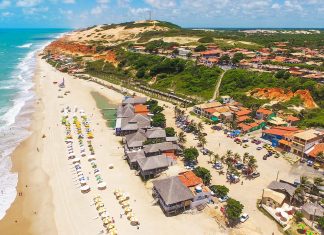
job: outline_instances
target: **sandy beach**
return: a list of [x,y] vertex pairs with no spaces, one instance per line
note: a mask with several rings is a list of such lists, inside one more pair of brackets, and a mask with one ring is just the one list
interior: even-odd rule
[[[92,199],[96,194],[100,194],[110,215],[114,218],[118,234],[152,234],[153,230],[155,234],[224,234],[217,224],[207,213],[189,214],[184,214],[174,217],[166,217],[158,206],[153,204],[153,199],[151,195],[150,184],[144,184],[139,177],[135,176],[135,172],[130,170],[128,165],[123,159],[123,150],[120,144],[120,138],[115,136],[112,129],[108,127],[90,92],[98,92],[106,97],[113,103],[119,103],[123,97],[121,94],[103,87],[95,83],[72,78],[71,76],[59,72],[42,60],[38,59],[38,66],[36,76],[36,89],[38,100],[35,113],[33,115],[32,136],[17,148],[13,157],[14,166],[12,170],[19,173],[19,180],[17,191],[23,195],[18,196],[4,219],[0,223],[0,234],[12,235],[29,234],[37,235],[46,234],[99,234],[103,227],[96,210],[92,204]],[[107,183],[107,189],[99,192],[94,186],[89,194],[82,194],[74,181],[75,177],[71,164],[67,159],[64,129],[60,123],[61,119],[61,109],[67,105],[82,108],[89,115],[94,135],[93,145],[96,152],[97,162],[102,172],[102,177]],[[112,193],[117,188],[129,193],[131,200],[131,205],[140,223],[139,229],[131,225],[125,217],[119,218],[122,209]],[[91,166],[86,160],[82,159],[82,164],[87,175],[91,186],[95,185],[94,177],[90,174]],[[61,92],[54,82],[61,82],[64,76],[67,87]],[[63,98],[57,98],[65,91],[72,92]],[[113,164],[115,169],[108,169],[109,164]]]

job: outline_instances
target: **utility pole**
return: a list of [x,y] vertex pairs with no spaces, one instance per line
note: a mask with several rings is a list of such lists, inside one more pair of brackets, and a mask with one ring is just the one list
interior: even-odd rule
[[314,211],[312,223],[312,228],[314,223],[316,212],[316,208]]
[[277,172],[276,181],[278,181],[279,171]]
[[152,17],[152,12],[153,11],[149,10],[149,21],[151,21]]

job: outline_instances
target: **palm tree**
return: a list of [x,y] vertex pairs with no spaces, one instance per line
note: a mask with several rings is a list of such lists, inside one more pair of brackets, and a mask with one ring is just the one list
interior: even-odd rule
[[209,163],[212,163],[212,157],[214,154],[214,152],[210,151],[208,153],[209,159]]
[[233,153],[231,150],[227,150],[226,152],[226,156],[229,157],[231,157]]
[[248,160],[250,156],[249,153],[245,152],[243,156],[243,163],[247,162],[247,160]]
[[241,158],[240,154],[236,153],[233,155],[235,161],[238,162],[242,161],[241,160]]
[[226,155],[223,155],[220,159],[222,163],[225,163],[226,159]]
[[184,145],[185,144],[187,140],[186,141],[186,136],[184,132],[182,131],[181,131],[178,136],[178,141],[180,145]]
[[247,164],[249,171],[248,171],[250,175],[252,173],[257,169],[258,165],[256,164],[257,162],[256,158],[254,156],[250,156],[250,157]]
[[214,154],[213,157],[213,164],[215,164],[218,160],[219,162],[220,158],[219,154]]
[[198,137],[198,140],[202,147],[203,149],[204,147],[207,143],[207,141],[205,137],[206,136],[204,136],[200,134]]
[[201,134],[204,130],[204,126],[202,122],[199,122],[197,125],[197,129]]

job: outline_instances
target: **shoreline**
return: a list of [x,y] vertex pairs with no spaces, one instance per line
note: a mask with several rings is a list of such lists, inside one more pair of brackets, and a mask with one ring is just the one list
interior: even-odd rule
[[[6,213],[5,217],[0,222],[0,234],[12,235],[29,234],[33,234],[34,221],[37,221],[37,217],[40,206],[39,202],[41,198],[44,198],[44,195],[40,196],[37,192],[41,189],[48,187],[48,177],[44,171],[43,172],[39,166],[41,165],[41,159],[39,158],[42,153],[42,147],[39,143],[41,138],[41,131],[44,117],[43,110],[43,102],[39,99],[40,95],[39,78],[40,80],[38,65],[35,69],[35,73],[33,78],[34,86],[33,90],[36,96],[32,104],[30,104],[33,110],[31,114],[31,122],[28,131],[31,132],[30,136],[20,143],[11,155],[12,167],[11,172],[18,174],[18,182],[16,188],[17,194],[15,199]],[[51,220],[49,214],[46,216],[48,221],[54,220],[52,217]],[[46,196],[49,197],[48,201],[50,201],[51,194]],[[34,146],[37,142],[37,147]],[[37,150],[38,147],[39,153]]]
[[[23,191],[23,196],[18,196],[8,211],[4,219],[0,221],[0,234],[13,235],[82,234],[86,235],[99,233],[102,229],[102,225],[96,218],[95,208],[91,207],[91,202],[94,195],[101,194],[111,215],[116,218],[116,226],[119,234],[151,234],[151,231],[156,230],[156,234],[171,234],[175,233],[188,234],[194,233],[199,234],[227,234],[218,227],[216,222],[205,213],[194,215],[183,214],[176,217],[166,217],[159,206],[152,205],[152,198],[150,188],[150,183],[146,184],[130,170],[128,165],[123,158],[123,150],[120,145],[120,139],[114,135],[114,130],[106,126],[106,121],[90,92],[98,92],[116,105],[122,100],[123,95],[96,83],[78,79],[58,71],[38,57],[37,62],[36,85],[37,97],[42,99],[36,106],[31,125],[32,135],[15,150],[13,160],[14,167],[11,171],[19,171],[17,192]],[[99,192],[94,186],[89,194],[81,194],[74,180],[74,176],[66,156],[66,147],[64,141],[64,131],[60,124],[61,116],[60,111],[65,105],[76,106],[85,110],[91,116],[92,126],[95,138],[93,142],[98,164],[101,168],[103,178],[108,182],[108,189]],[[131,204],[141,223],[140,230],[130,225],[126,218],[119,218],[121,208],[114,196],[112,191],[118,188],[127,191],[134,200]],[[60,100],[58,96],[61,92],[53,82],[61,81],[62,77],[66,78],[66,90],[70,90],[71,94]],[[86,175],[91,179],[91,167],[86,159],[82,159]],[[196,223],[195,228],[188,228],[187,223]],[[114,164],[114,170],[109,170],[107,165]],[[47,138],[41,138],[44,133]],[[14,222],[18,217],[18,223]]]

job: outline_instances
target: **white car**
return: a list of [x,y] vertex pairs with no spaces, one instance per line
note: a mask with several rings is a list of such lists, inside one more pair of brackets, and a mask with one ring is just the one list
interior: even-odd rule
[[243,223],[248,219],[249,219],[249,215],[245,213],[241,215],[240,218],[240,222]]

